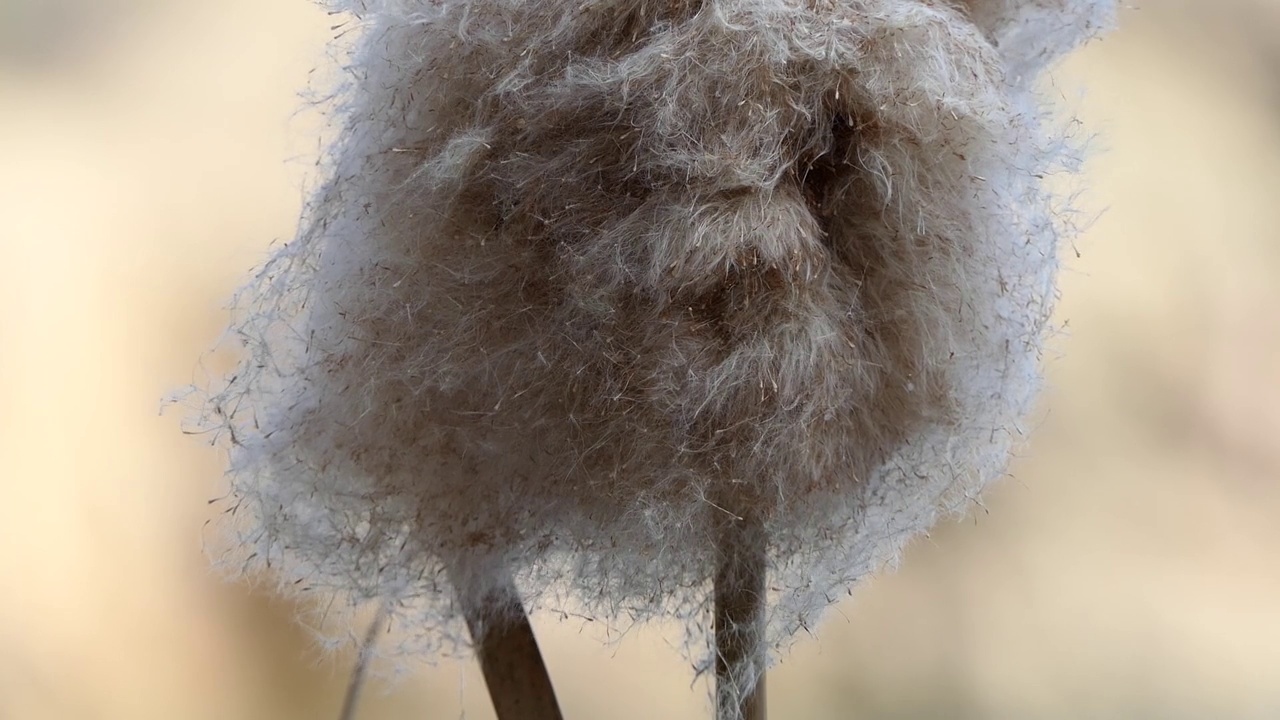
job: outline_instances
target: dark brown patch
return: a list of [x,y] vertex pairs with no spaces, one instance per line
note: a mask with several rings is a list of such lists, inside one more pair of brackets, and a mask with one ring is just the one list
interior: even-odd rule
[[726,350],[760,327],[769,325],[776,317],[778,310],[776,300],[788,290],[788,278],[778,266],[763,262],[757,249],[749,248],[738,253],[726,269],[723,277],[709,288],[695,292],[677,293],[672,299],[672,305],[690,321],[696,331],[713,337]]
[[703,5],[703,0],[657,0],[651,3],[627,4],[622,7],[615,3],[601,3],[586,7],[583,11],[586,28],[581,35],[583,42],[575,51],[582,55],[615,59],[639,50],[655,36],[668,29],[686,22],[699,12]]

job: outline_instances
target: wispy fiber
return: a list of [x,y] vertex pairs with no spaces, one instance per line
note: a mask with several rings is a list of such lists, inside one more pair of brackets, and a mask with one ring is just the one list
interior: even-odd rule
[[247,358],[230,382],[210,394],[211,421],[230,442],[233,498],[252,518],[245,538],[290,581],[413,605],[420,638],[436,644],[464,631],[452,582],[480,598],[511,573],[531,601],[568,593],[595,614],[628,621],[672,616],[705,628],[721,527],[732,516],[750,516],[763,527],[768,559],[768,642],[779,647],[943,513],[959,510],[1003,471],[1036,395],[1063,227],[1044,177],[1072,166],[1072,148],[1051,130],[1033,83],[1051,62],[1111,23],[1110,0],[585,0],[581,2],[371,0],[333,4],[361,23],[335,119],[343,128],[297,237],[277,251],[237,301]]

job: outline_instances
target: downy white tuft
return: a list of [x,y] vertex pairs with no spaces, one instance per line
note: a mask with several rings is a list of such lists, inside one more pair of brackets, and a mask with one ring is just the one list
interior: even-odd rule
[[332,4],[363,24],[334,117],[343,128],[296,239],[279,250],[237,300],[246,359],[231,381],[209,393],[210,416],[230,440],[232,497],[253,519],[245,541],[310,586],[414,604],[414,628],[433,648],[463,632],[454,591],[482,596],[512,573],[531,602],[567,592],[594,613],[628,621],[673,616],[703,628],[723,525],[745,516],[764,529],[770,593],[766,641],[778,647],[941,515],[959,509],[1002,473],[1035,397],[1063,227],[1044,177],[1074,160],[1070,146],[1053,133],[1032,85],[1049,62],[1112,23],[1110,0],[591,0],[579,2],[381,0]]

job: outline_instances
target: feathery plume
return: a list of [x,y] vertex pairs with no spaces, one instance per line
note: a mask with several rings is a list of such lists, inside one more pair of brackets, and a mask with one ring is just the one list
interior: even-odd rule
[[503,613],[512,577],[531,603],[566,592],[598,615],[634,621],[676,616],[698,629],[714,615],[722,718],[747,716],[770,647],[778,647],[944,513],[961,509],[1004,469],[1040,385],[1038,364],[1052,302],[1062,224],[1044,177],[1073,163],[1070,145],[1052,131],[1033,84],[1050,62],[1112,23],[1111,0],[592,0],[570,3],[511,0],[367,0],[330,3],[362,24],[335,115],[342,128],[296,239],[278,250],[239,298],[237,327],[248,355],[232,380],[210,393],[210,406],[230,439],[232,495],[253,518],[245,539],[307,585],[412,605],[420,637],[435,647]]

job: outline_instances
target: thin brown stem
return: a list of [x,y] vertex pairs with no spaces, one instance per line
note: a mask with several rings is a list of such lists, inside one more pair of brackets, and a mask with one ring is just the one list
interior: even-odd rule
[[367,680],[368,671],[374,651],[378,631],[386,617],[389,609],[387,603],[384,602],[372,620],[361,643],[353,670],[349,682],[339,720],[354,720],[360,694]]
[[468,603],[463,595],[463,611],[498,720],[563,720],[549,675],[540,652],[533,630],[514,584],[507,578],[503,584],[490,590],[478,602]]
[[716,651],[716,720],[767,720],[766,702],[764,626],[766,603],[766,540],[763,525],[755,520],[738,518],[726,524],[721,534],[717,569],[714,581],[714,632]]

